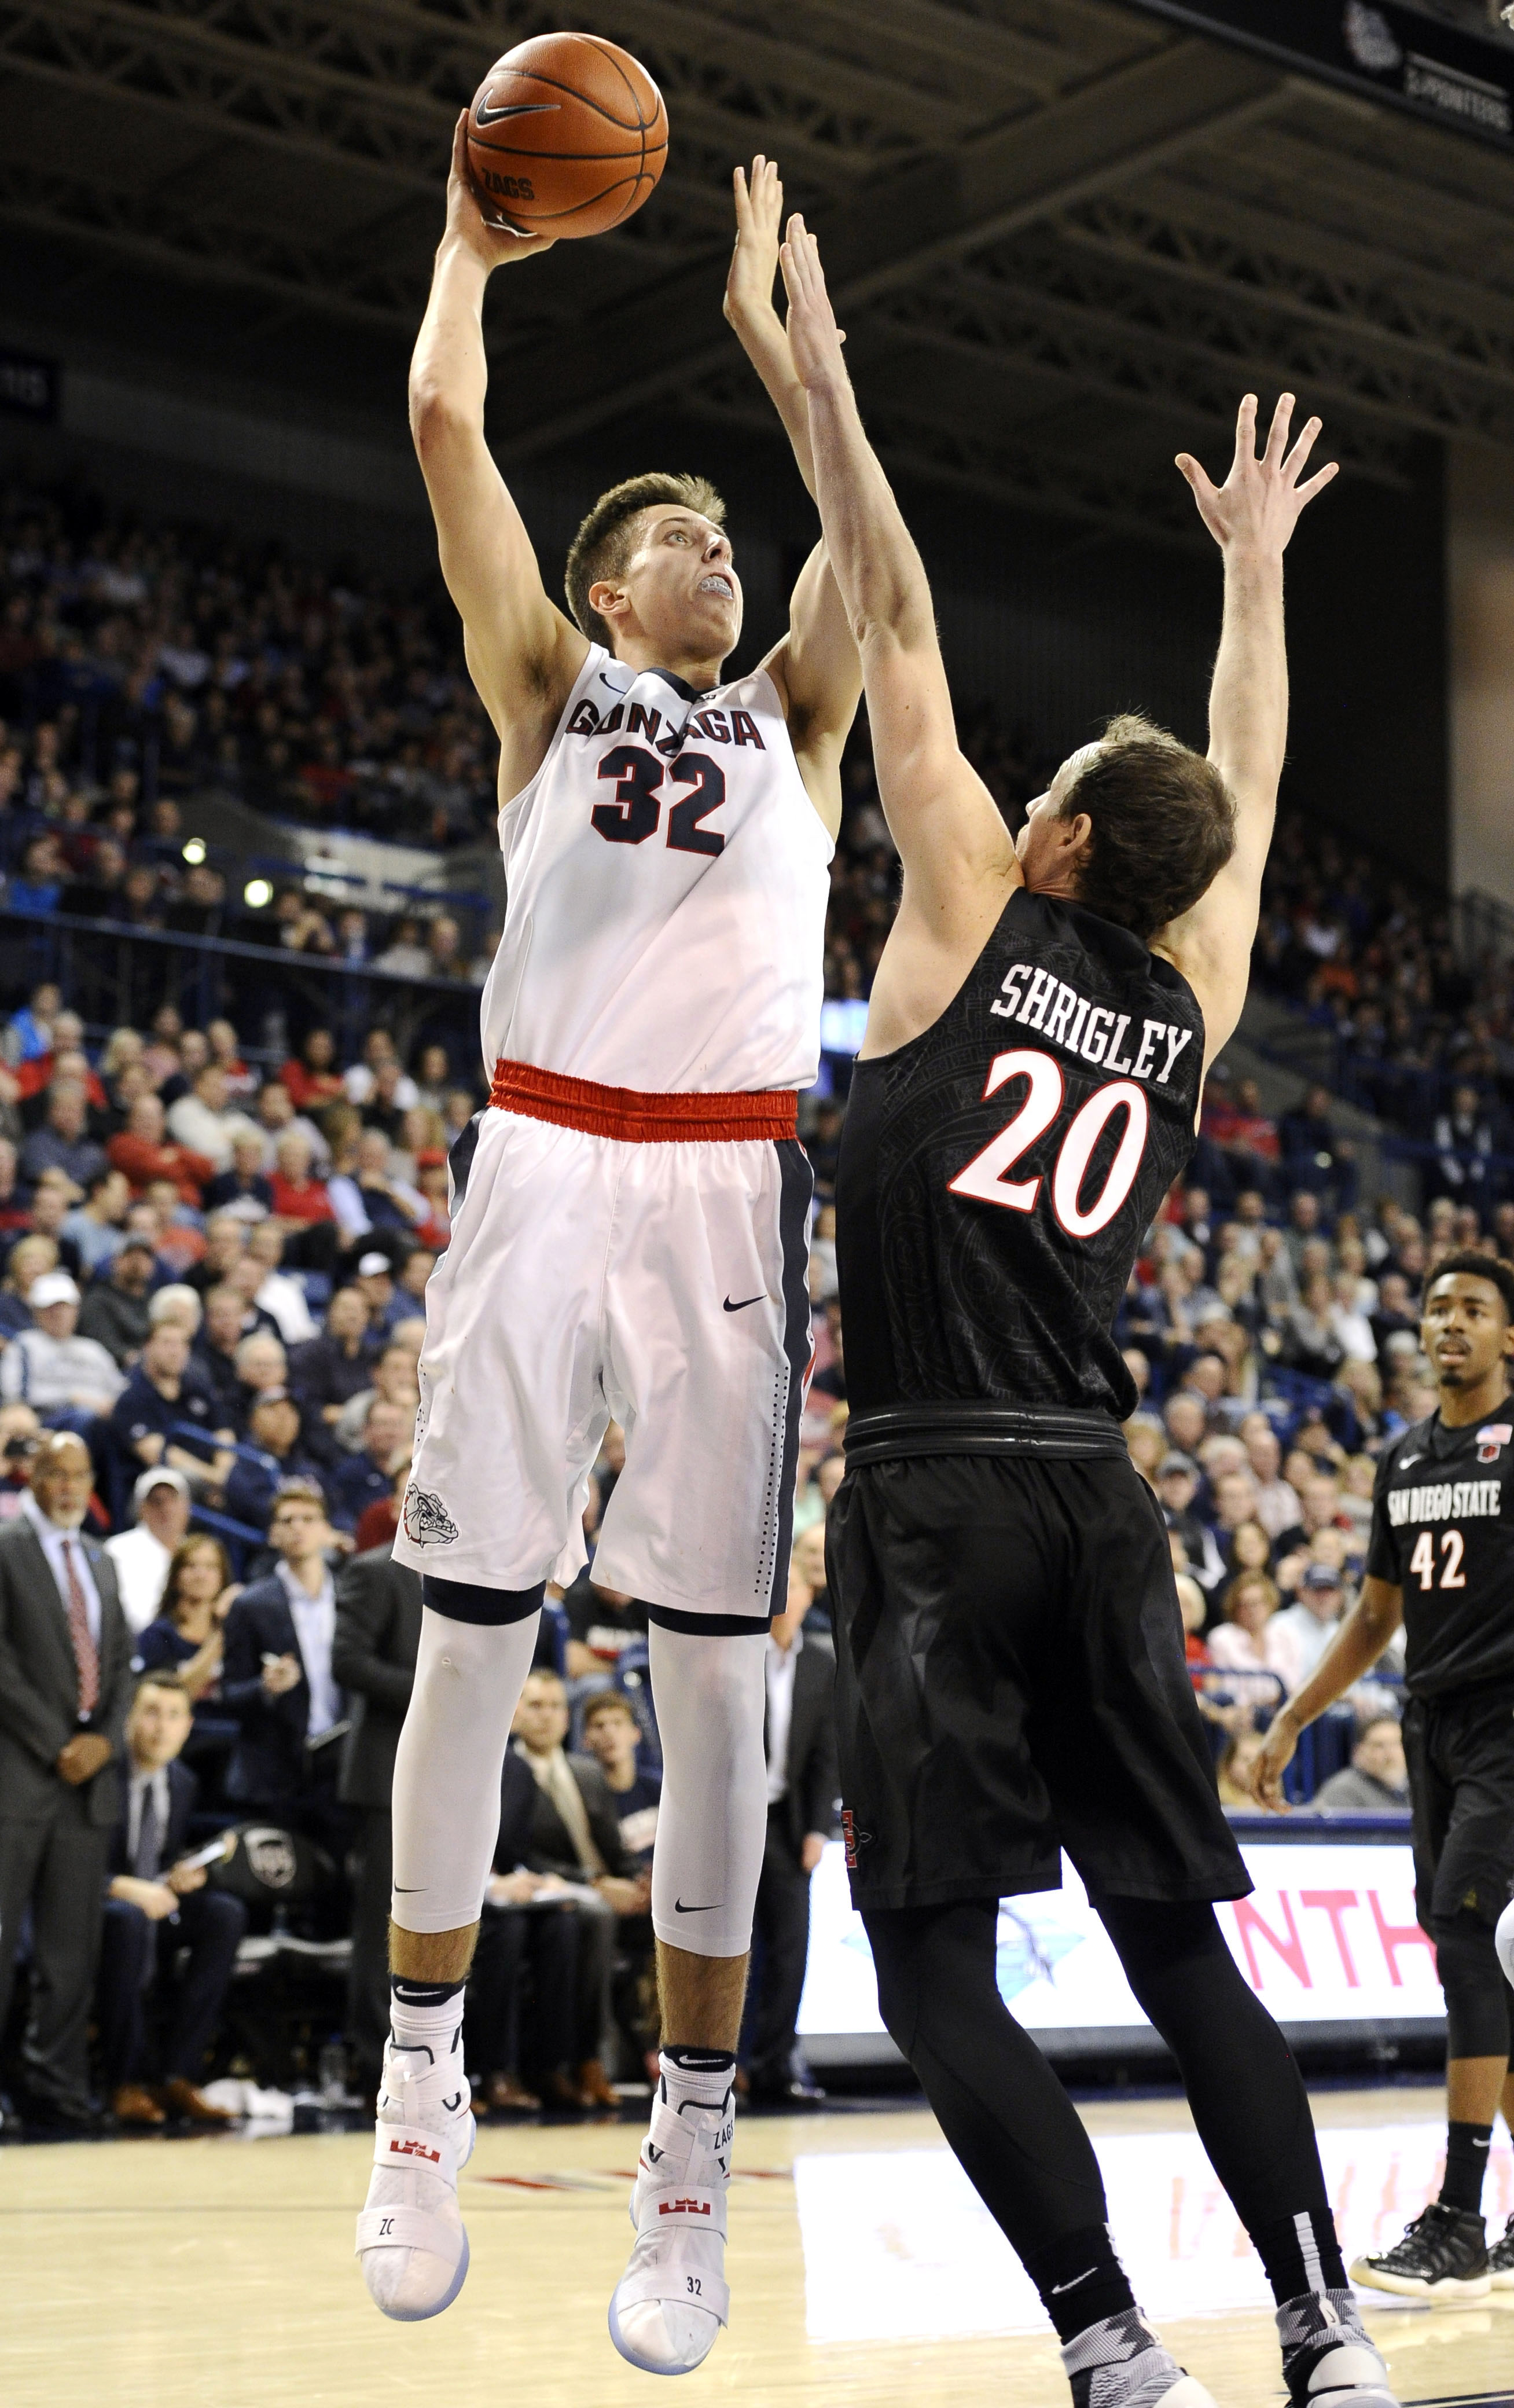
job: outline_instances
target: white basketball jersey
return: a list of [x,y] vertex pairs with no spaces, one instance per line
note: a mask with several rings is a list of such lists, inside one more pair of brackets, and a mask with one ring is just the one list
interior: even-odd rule
[[653,1092],[746,1092],[809,1086],[818,1072],[823,938],[833,846],[802,783],[774,684],[762,669],[701,695],[666,671],[634,669],[593,645],[576,682],[539,771],[499,814],[508,897],[504,932],[483,996],[481,1021],[486,1074],[502,1056],[594,1082]]

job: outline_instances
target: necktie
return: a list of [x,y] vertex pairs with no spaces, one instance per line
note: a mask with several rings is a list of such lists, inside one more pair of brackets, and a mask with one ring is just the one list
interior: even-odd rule
[[93,1713],[99,1695],[99,1654],[90,1629],[87,1601],[75,1562],[75,1541],[65,1536],[63,1545],[67,1582],[67,1617],[78,1673],[79,1713],[82,1718]]
[[133,1870],[138,1878],[152,1880],[158,1878],[163,1834],[159,1816],[154,1784],[150,1781],[143,1786],[137,1839]]

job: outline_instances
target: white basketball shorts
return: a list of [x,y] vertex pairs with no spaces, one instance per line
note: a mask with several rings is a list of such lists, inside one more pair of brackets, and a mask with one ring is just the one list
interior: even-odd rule
[[591,1470],[611,1417],[624,1428],[625,1465],[606,1508],[593,1565],[596,1580],[645,1601],[655,1620],[684,1629],[762,1627],[785,1603],[800,1421],[812,1354],[807,1263],[812,1173],[793,1131],[793,1096],[644,1096],[502,1063],[493,1099],[453,1147],[451,1239],[428,1284],[416,1450],[393,1556],[421,1572],[477,1587],[521,1592],[548,1578],[567,1584],[586,1560],[582,1524]]

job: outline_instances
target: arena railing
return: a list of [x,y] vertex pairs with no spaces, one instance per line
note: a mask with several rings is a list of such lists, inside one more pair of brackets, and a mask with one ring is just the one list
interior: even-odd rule
[[164,1001],[174,1003],[189,1025],[203,1027],[216,1016],[230,1016],[253,1048],[280,1060],[291,1051],[292,1029],[317,1024],[332,1026],[341,1060],[355,1061],[371,1028],[387,1028],[403,1058],[434,1032],[467,1041],[449,1048],[457,1061],[470,1061],[478,1042],[478,989],[468,980],[423,978],[235,938],[202,936],[0,906],[0,947],[7,970],[4,990],[16,1001],[43,980],[58,982],[67,1003],[93,1026],[147,1025]]

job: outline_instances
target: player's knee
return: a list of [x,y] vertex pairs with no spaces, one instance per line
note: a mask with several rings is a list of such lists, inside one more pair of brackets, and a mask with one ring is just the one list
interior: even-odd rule
[[1447,2004],[1449,2057],[1454,2060],[1508,2055],[1510,2044],[1509,1992],[1501,1969],[1493,1929],[1479,1916],[1464,1910],[1452,1915],[1432,1917],[1431,1931],[1436,1946],[1439,1975]]

